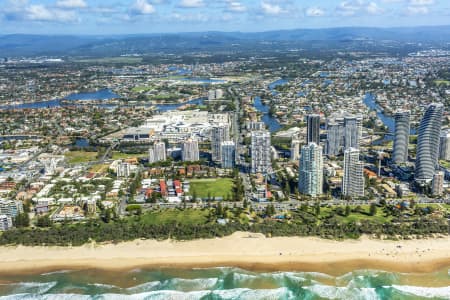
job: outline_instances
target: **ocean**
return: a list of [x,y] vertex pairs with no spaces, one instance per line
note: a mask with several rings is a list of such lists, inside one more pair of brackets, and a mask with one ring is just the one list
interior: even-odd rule
[[214,300],[227,299],[343,299],[349,300],[356,299],[450,299],[450,278],[448,269],[428,274],[409,274],[370,270],[359,270],[336,276],[312,272],[254,272],[236,268],[222,267],[218,268],[186,269],[136,269],[128,271],[68,270],[31,275],[0,275],[0,299],[136,299],[210,299]]

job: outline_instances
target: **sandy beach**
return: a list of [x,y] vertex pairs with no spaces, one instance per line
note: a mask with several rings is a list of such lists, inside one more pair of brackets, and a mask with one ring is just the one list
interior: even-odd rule
[[376,240],[366,237],[356,240],[335,241],[309,237],[285,237],[267,238],[260,234],[237,232],[230,236],[222,238],[187,241],[172,241],[140,240],[115,244],[91,244],[80,247],[27,247],[23,246],[7,247],[0,247],[0,273],[34,273],[46,271],[66,269],[102,269],[109,270],[130,269],[146,267],[175,267],[180,268],[226,266],[231,266],[254,270],[275,271],[317,271],[337,275],[356,269],[374,269],[415,273],[436,271],[450,266],[450,237],[432,239],[397,241]]

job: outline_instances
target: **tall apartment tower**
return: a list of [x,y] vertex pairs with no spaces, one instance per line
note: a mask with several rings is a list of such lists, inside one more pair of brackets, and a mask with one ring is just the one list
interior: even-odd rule
[[300,140],[296,139],[292,139],[291,143],[290,154],[290,160],[293,161],[298,161],[300,158]]
[[271,169],[271,137],[269,131],[253,131],[251,134],[251,171],[254,173],[268,173]]
[[152,147],[150,147],[148,152],[149,164],[155,163],[156,162],[154,148]]
[[408,151],[410,128],[410,115],[409,111],[399,111],[394,114],[395,122],[395,132],[393,150],[393,154],[392,159],[395,164],[399,164],[407,162],[408,158]]
[[199,154],[198,141],[194,139],[189,138],[183,143],[182,150],[182,160],[185,161],[198,161],[199,159]]
[[343,127],[339,123],[334,120],[329,120],[327,123],[327,133],[326,150],[326,154],[329,156],[334,157],[340,154],[342,146],[343,136]]
[[439,159],[444,160],[450,161],[450,130],[446,130],[442,132],[440,138],[440,142]]
[[164,161],[167,159],[166,154],[166,146],[164,142],[160,141],[161,142],[156,142],[154,145],[154,152],[156,161]]
[[166,156],[166,147],[164,142],[156,142],[149,150],[149,163],[154,163],[160,161],[164,161],[167,159]]
[[131,174],[131,166],[129,163],[125,162],[121,162],[117,164],[116,171],[117,177],[129,177]]
[[340,151],[350,148],[359,148],[360,140],[362,136],[362,127],[363,117],[360,115],[352,115],[345,112],[341,112],[337,113],[333,113],[327,120],[327,130],[326,153],[329,156],[336,156],[342,153]]
[[433,177],[432,184],[432,193],[433,195],[438,196],[442,195],[444,191],[443,185],[444,181],[444,172],[442,171],[436,171],[436,172]]
[[364,184],[363,163],[359,159],[360,150],[353,148],[349,148],[344,151],[344,176],[342,182],[342,194],[345,196],[356,197],[360,197],[364,196]]
[[234,168],[236,164],[236,147],[234,142],[232,141],[223,141],[221,145],[221,164],[222,168],[227,168],[225,169]]
[[212,160],[215,161],[221,161],[221,144],[225,141],[231,140],[230,139],[229,127],[228,124],[220,124],[222,125],[217,125],[212,128],[211,133],[211,146]]
[[345,117],[344,120],[344,149],[353,148],[359,149],[360,131],[358,121],[359,120],[355,117]]
[[440,136],[443,112],[444,108],[441,103],[432,103],[427,108],[421,121],[419,126],[417,150],[415,168],[415,179],[418,184],[428,184],[433,178],[438,163]]
[[323,193],[323,166],[322,147],[314,143],[310,143],[302,147],[299,168],[299,192],[303,194],[309,195],[315,197]]
[[307,144],[312,143],[310,142],[315,143],[319,146],[320,140],[320,115],[316,114],[309,114],[311,115],[307,115]]

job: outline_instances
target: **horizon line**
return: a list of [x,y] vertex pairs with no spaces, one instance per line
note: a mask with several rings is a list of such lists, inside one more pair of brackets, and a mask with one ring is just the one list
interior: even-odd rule
[[324,27],[308,28],[304,28],[300,27],[287,29],[277,29],[258,31],[246,31],[234,30],[230,31],[222,30],[194,31],[172,31],[163,32],[131,33],[108,33],[104,34],[86,33],[66,33],[68,34],[60,33],[51,33],[47,34],[37,33],[23,33],[19,32],[13,33],[0,33],[0,36],[22,35],[37,36],[111,36],[146,35],[160,35],[181,34],[216,33],[234,33],[251,34],[266,33],[284,31],[309,30],[310,31],[322,30],[343,29],[378,29],[382,30],[391,29],[403,29],[426,28],[436,28],[449,27],[450,29],[450,24],[445,25],[418,25],[407,26],[409,25],[401,26],[350,26]]

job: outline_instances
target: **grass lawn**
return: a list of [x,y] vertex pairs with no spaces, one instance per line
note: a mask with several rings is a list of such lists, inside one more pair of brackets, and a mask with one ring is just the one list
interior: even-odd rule
[[147,85],[149,86],[137,86],[132,89],[132,91],[137,93],[142,92],[144,92],[152,90],[156,87],[152,85]]
[[[382,223],[391,222],[392,216],[386,217],[381,207],[377,207],[377,213],[373,216],[368,215],[370,209],[370,205],[361,205],[362,210],[367,213],[351,212],[349,216],[345,217],[346,216],[337,216],[340,220],[347,223],[360,221],[365,220],[378,221],[376,222]],[[324,218],[332,212],[333,208],[327,207],[321,207],[320,216],[322,220]],[[352,210],[356,208],[356,206],[349,206]],[[345,210],[345,206],[341,206],[344,210]]]
[[443,84],[447,85],[450,85],[450,81],[446,80],[436,80],[433,82],[437,85]]
[[206,179],[190,180],[190,190],[189,194],[192,195],[195,193],[197,197],[207,198],[208,196],[215,197],[224,197],[231,196],[232,192],[232,189],[234,185],[232,179],[228,178],[222,178],[218,179]]
[[112,159],[114,160],[127,159],[134,158],[145,157],[148,155],[146,154],[134,154],[124,153],[116,151],[114,151],[112,155]]
[[445,168],[450,168],[450,162],[443,160],[439,160],[439,164]]
[[182,210],[178,209],[171,209],[169,210],[153,211],[145,214],[140,217],[145,223],[153,225],[160,225],[176,223],[183,225],[187,225],[204,224],[208,221],[209,210],[191,209]]
[[71,152],[67,152],[64,154],[67,161],[71,164],[76,164],[89,162],[97,160],[97,152],[74,151],[73,151],[69,151]]
[[89,171],[93,173],[106,173],[108,169],[109,165],[107,164],[99,164],[92,166],[92,167]]

